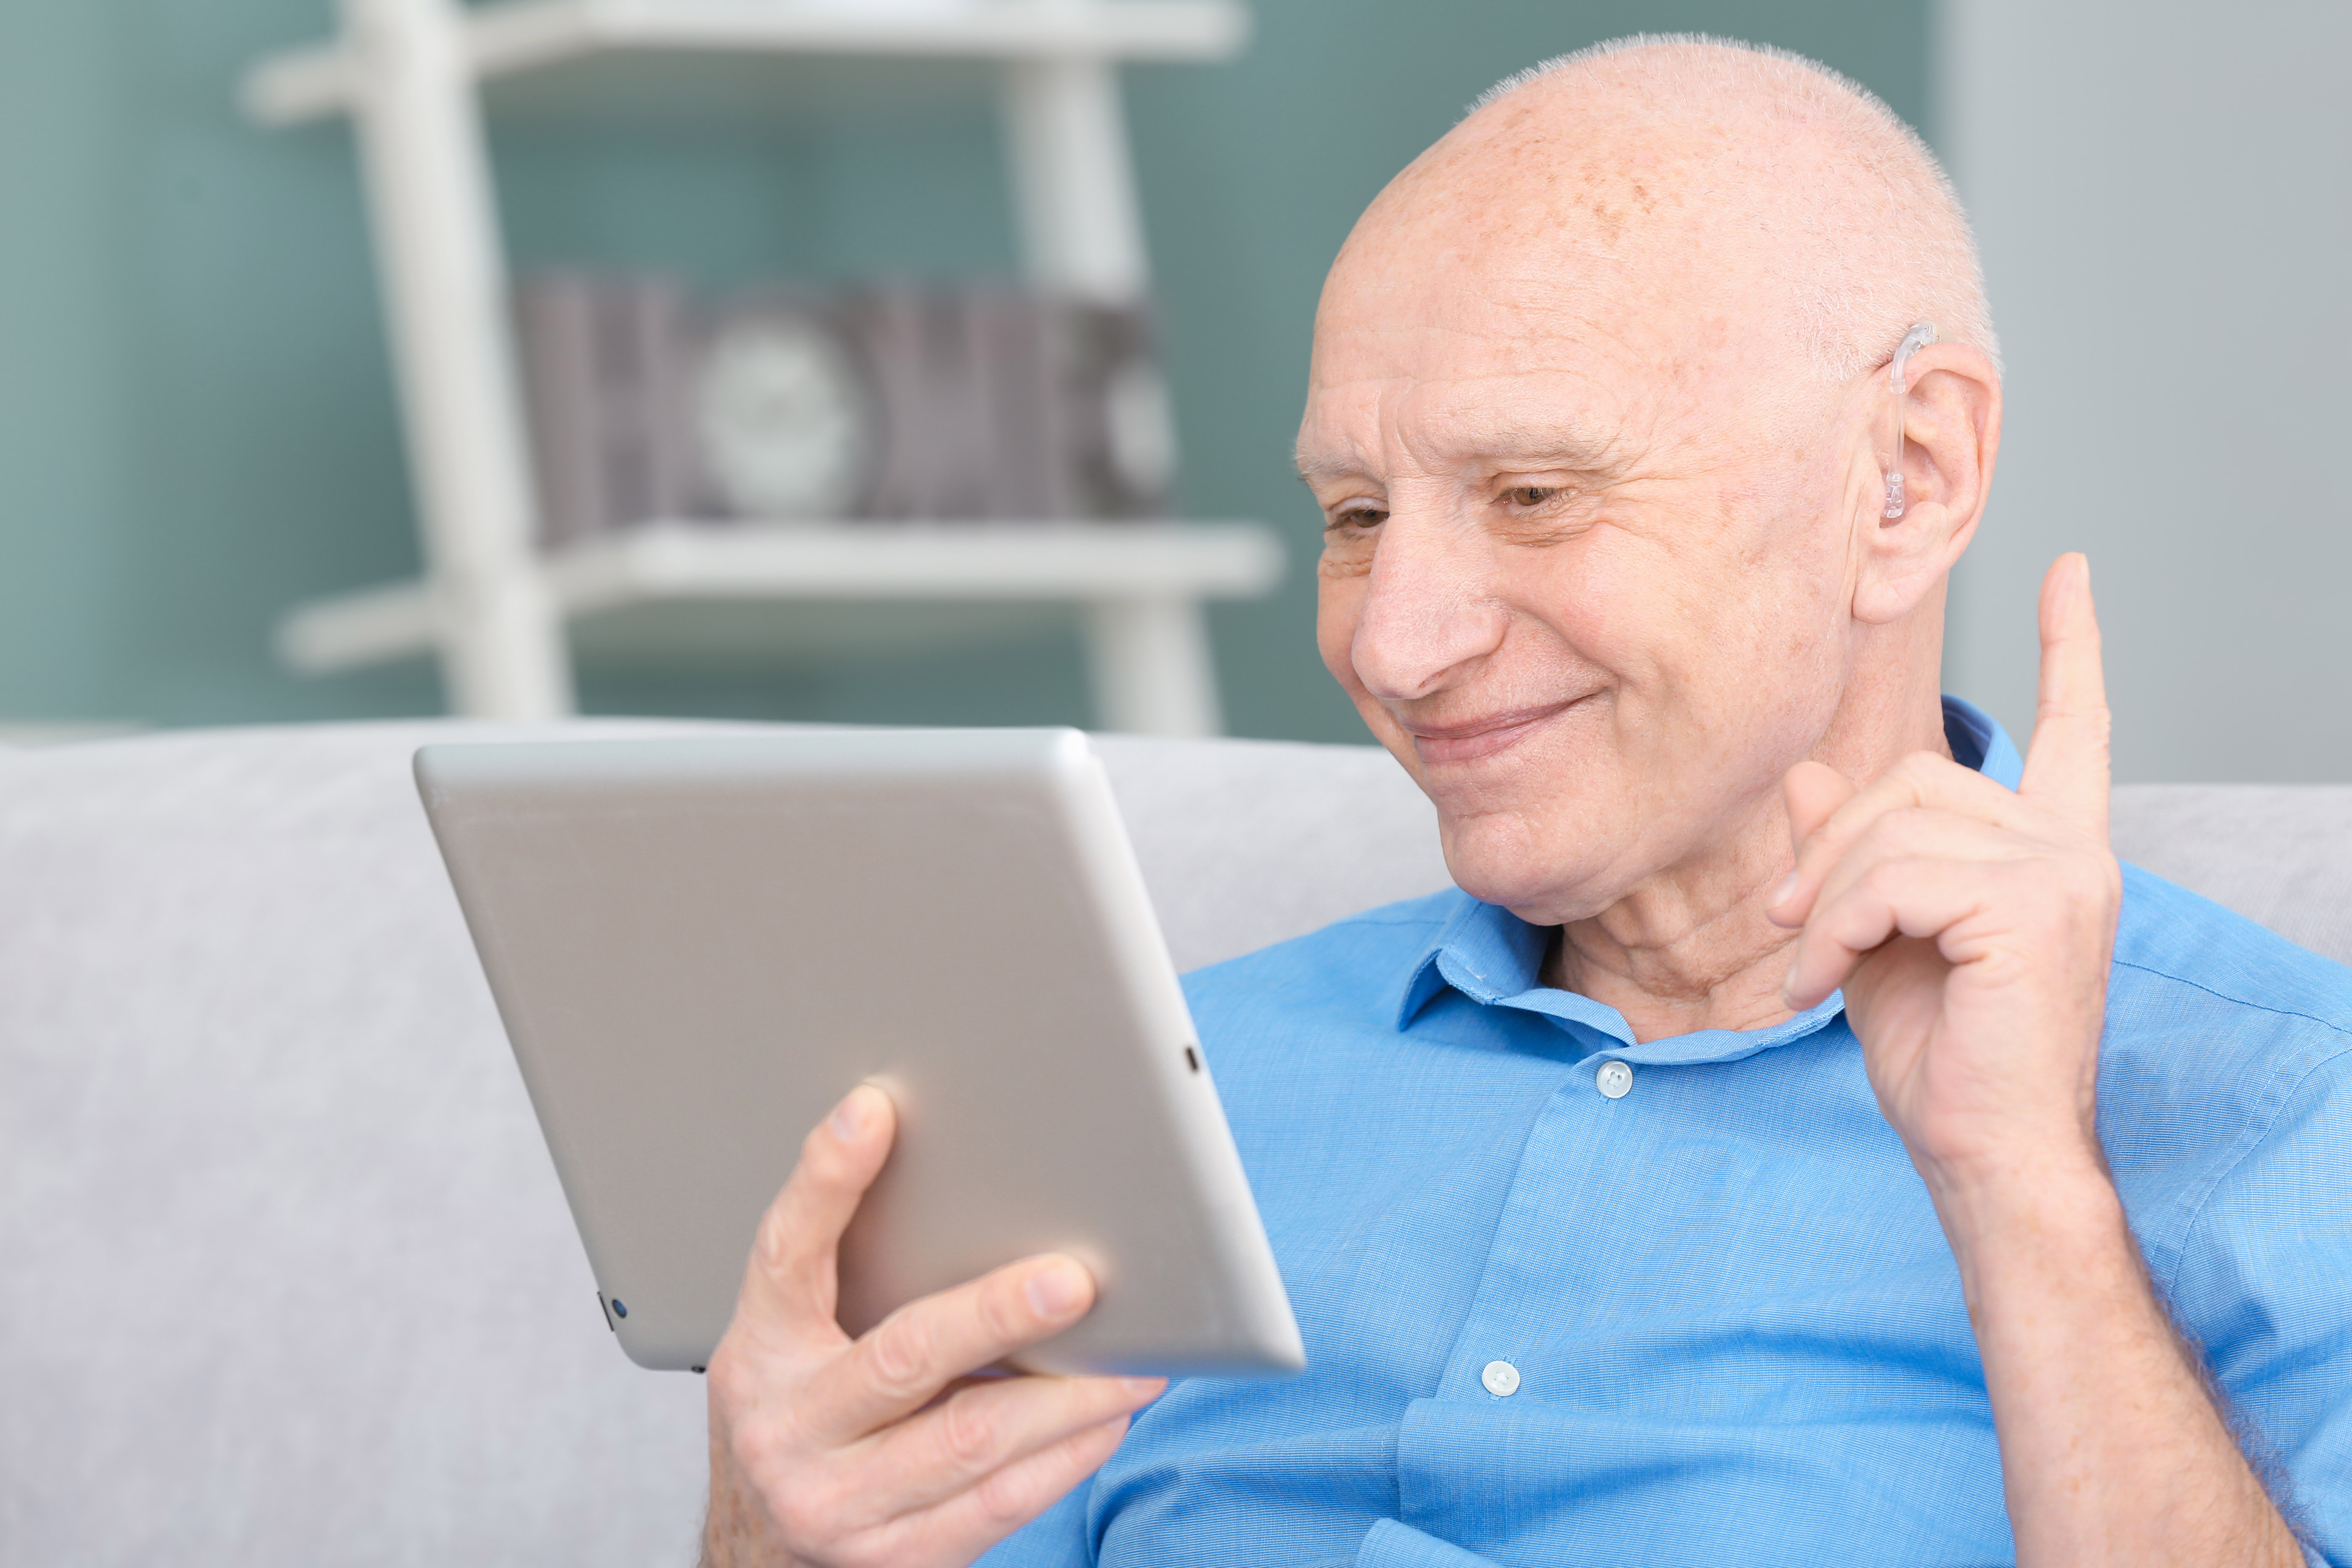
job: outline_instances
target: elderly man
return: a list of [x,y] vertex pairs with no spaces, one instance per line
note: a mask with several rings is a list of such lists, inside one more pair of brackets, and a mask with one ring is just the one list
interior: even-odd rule
[[959,1378],[1084,1313],[1092,1285],[1068,1258],[1034,1258],[907,1310],[855,1343],[832,1322],[833,1246],[891,1139],[887,1100],[860,1089],[816,1131],[761,1233],[734,1325],[711,1366],[714,1563],[2294,1563],[2352,1556],[2352,976],[2112,858],[2105,841],[2106,721],[2086,565],[2067,556],[2044,584],[2042,699],[2030,756],[1937,687],[1945,581],[1982,513],[2000,426],[1996,351],[1965,219],[1927,149],[1873,98],[1809,62],[1704,39],[1639,39],[1572,57],[1503,85],[1377,198],[1334,265],[1319,310],[1298,465],[1327,518],[1319,647],[1370,728],[1435,801],[1458,891],[1379,911],[1192,977],[1190,994],[1311,1354],[1294,1382]]

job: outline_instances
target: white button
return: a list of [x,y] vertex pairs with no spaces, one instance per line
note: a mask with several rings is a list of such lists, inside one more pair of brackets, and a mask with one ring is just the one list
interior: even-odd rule
[[1507,1362],[1498,1360],[1488,1363],[1481,1373],[1481,1382],[1489,1393],[1495,1395],[1507,1397],[1514,1394],[1520,1384],[1520,1375],[1517,1368]]
[[1622,1061],[1612,1059],[1603,1063],[1598,1069],[1596,1075],[1596,1087],[1602,1095],[1612,1100],[1621,1099],[1628,1093],[1633,1084],[1633,1073],[1631,1066]]

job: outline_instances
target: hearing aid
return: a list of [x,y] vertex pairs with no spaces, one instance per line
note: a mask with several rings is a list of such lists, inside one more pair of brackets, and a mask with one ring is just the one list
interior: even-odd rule
[[1885,496],[1883,517],[1889,520],[1901,518],[1907,508],[1903,470],[1905,417],[1901,401],[1907,394],[1906,370],[1908,360],[1916,352],[1937,341],[1937,331],[1933,323],[1922,322],[1915,324],[1903,339],[1893,358],[1889,374],[1890,389],[1896,401],[1892,459],[1885,475]]

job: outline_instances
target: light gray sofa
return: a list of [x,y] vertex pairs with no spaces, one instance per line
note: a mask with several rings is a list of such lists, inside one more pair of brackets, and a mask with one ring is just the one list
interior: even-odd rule
[[[13,1568],[375,1563],[678,1564],[691,1561],[704,1463],[700,1380],[636,1370],[614,1345],[407,777],[408,755],[424,742],[513,733],[449,724],[182,733],[0,755],[0,1563]],[[1206,963],[1444,883],[1427,805],[1384,755],[1366,748],[1108,739],[1102,744],[1179,964]],[[2218,787],[2120,791],[2118,849],[2337,959],[2352,958],[2352,789]],[[594,724],[563,733],[641,733],[647,726]]]

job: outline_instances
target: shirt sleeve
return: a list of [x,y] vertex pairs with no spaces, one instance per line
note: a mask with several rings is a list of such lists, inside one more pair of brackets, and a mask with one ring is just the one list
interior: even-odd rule
[[2352,1048],[2322,1059],[2284,1098],[2278,1116],[2216,1184],[2191,1225],[2168,1291],[2172,1310],[2201,1351],[2231,1402],[2242,1443],[2303,1538],[2314,1563],[2352,1568]]
[[1355,1568],[1497,1568],[1492,1560],[1445,1542],[1391,1519],[1377,1521],[1366,1536],[1356,1561]]

